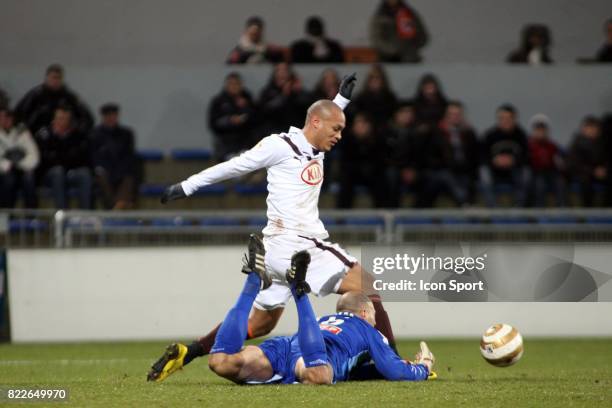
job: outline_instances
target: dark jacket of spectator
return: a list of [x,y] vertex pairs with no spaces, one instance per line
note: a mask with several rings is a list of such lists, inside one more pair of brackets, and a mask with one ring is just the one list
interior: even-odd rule
[[318,17],[310,17],[306,23],[306,37],[291,44],[291,61],[294,63],[339,63],[344,62],[344,55],[342,46],[338,41],[325,37],[325,30],[323,21]]
[[396,106],[397,100],[394,93],[391,91],[384,91],[376,92],[365,90],[358,95],[353,102],[354,102],[354,107],[360,112],[366,112],[371,115],[375,125],[380,126],[388,119],[393,112]]
[[55,110],[61,106],[68,107],[73,113],[73,122],[78,130],[83,133],[88,133],[94,122],[93,117],[88,107],[82,102],[78,96],[65,85],[57,90],[53,90],[42,84],[32,89],[20,100],[15,109],[15,112],[17,120],[26,124],[32,133],[34,134],[43,127],[49,125],[52,121]]
[[372,132],[365,136],[357,136],[354,131],[349,130],[343,138],[341,145],[341,151],[342,167],[346,169],[351,168],[359,168],[361,172],[372,175],[381,173],[384,169],[384,165],[387,158],[387,150],[385,144],[376,132]]
[[606,147],[606,151],[609,158],[610,158],[609,165],[612,166],[612,111],[603,115],[601,123],[601,135],[604,141]]
[[511,63],[520,63],[533,65],[546,64],[552,63],[553,61],[549,53],[549,49],[552,43],[550,31],[547,26],[539,24],[532,24],[524,27],[521,33],[521,43],[520,47],[509,54],[507,61]]
[[1,88],[0,89],[0,109],[6,109],[9,107],[9,103],[10,101],[8,96],[5,91]]
[[340,82],[340,79],[337,72],[333,68],[329,68],[324,70],[320,76],[318,81],[313,90],[312,95],[313,100],[326,99],[333,100],[336,95],[337,94]]
[[292,44],[291,49],[291,61],[294,63],[340,63],[344,62],[344,56],[343,49],[339,42],[326,38],[319,38],[307,37]]
[[607,63],[612,62],[612,18],[606,21],[605,25],[606,43],[602,46],[598,52],[597,57],[597,62],[605,62]]
[[94,168],[103,168],[109,176],[111,183],[115,184],[119,183],[122,179],[128,176],[135,177],[137,169],[137,158],[135,152],[135,140],[133,131],[129,127],[121,126],[111,127],[103,125],[98,125],[92,131],[90,138],[91,158],[91,162]]
[[376,127],[380,127],[388,122],[389,118],[391,118],[397,106],[397,99],[389,84],[387,77],[381,65],[374,65],[371,69],[367,76],[363,90],[357,95],[349,106],[352,111],[361,112],[367,112],[373,121]]
[[412,126],[408,127],[401,127],[392,125],[385,131],[388,150],[385,162],[399,169],[409,168],[414,169],[425,167],[425,162],[422,150],[426,143],[426,137],[417,132],[416,128]]
[[275,66],[272,76],[266,87],[262,90],[259,99],[259,110],[261,117],[263,129],[261,129],[262,134],[268,134],[274,132],[286,132],[290,126],[303,122],[307,110],[312,101],[312,96],[302,88],[301,80],[291,69],[287,64],[282,63]]
[[425,74],[420,82],[413,102],[417,121],[418,123],[427,125],[431,130],[435,129],[445,113],[448,103],[447,99],[442,90],[438,79],[433,74]]
[[527,137],[525,131],[517,125],[512,131],[508,132],[504,131],[497,126],[490,129],[485,133],[482,150],[483,154],[483,161],[488,164],[492,171],[503,174],[505,171],[494,166],[493,162],[495,157],[500,154],[507,154],[513,157],[513,166],[509,170],[521,167],[527,165],[528,149]]
[[611,159],[606,144],[606,139],[602,134],[602,124],[600,120],[593,116],[588,116],[583,119],[579,132],[575,137],[571,145],[569,155],[569,167],[572,175],[578,186],[582,200],[582,205],[588,207],[595,205],[596,189],[596,185],[603,185],[607,191],[605,201],[610,204],[610,177],[609,175]]
[[87,136],[76,129],[71,129],[66,135],[58,135],[53,132],[52,126],[44,127],[38,131],[35,137],[40,153],[40,165],[37,170],[43,175],[51,168],[55,166],[61,166],[68,170],[77,168],[90,166],[90,153],[89,140]]
[[253,100],[251,95],[247,90],[243,90],[238,97],[234,97],[224,90],[216,96],[210,103],[208,116],[209,126],[213,131],[215,135],[215,155],[217,159],[222,160],[228,155],[235,154],[243,150],[250,148],[252,144],[252,130],[255,119],[255,109]]
[[347,130],[340,146],[340,191],[338,197],[338,208],[351,208],[355,194],[355,187],[359,185],[366,186],[370,193],[374,206],[378,208],[386,207],[388,202],[385,174],[385,161],[387,153],[386,145],[379,132],[377,132],[369,116],[364,113],[358,113]]
[[386,156],[385,161],[390,169],[387,173],[389,196],[388,207],[399,207],[404,187],[409,187],[415,195],[414,206],[419,207],[427,207],[423,193],[426,182],[425,172],[428,165],[428,152],[430,148],[431,138],[429,132],[423,132],[421,127],[415,127],[414,112],[411,105],[403,103],[394,116],[394,121],[382,132],[386,137]]
[[429,151],[429,167],[434,170],[439,169],[447,169],[454,173],[467,175],[476,180],[478,176],[478,171],[480,160],[480,154],[479,145],[475,131],[471,127],[465,126],[458,128],[450,128],[445,122],[441,122],[438,127],[433,133]]
[[421,62],[420,49],[424,47],[428,40],[428,34],[425,26],[419,14],[402,0],[383,0],[371,20],[370,29],[371,43],[378,53],[380,60],[384,62]]
[[599,62],[603,62],[608,63],[612,62],[612,44],[607,44],[603,46],[602,46],[597,55],[597,61]]
[[589,139],[581,134],[577,134],[572,142],[569,153],[569,165],[571,173],[578,179],[584,181],[594,179],[593,174],[596,167],[606,167],[609,163],[610,159],[607,155],[605,147],[605,142],[601,136],[595,139]]

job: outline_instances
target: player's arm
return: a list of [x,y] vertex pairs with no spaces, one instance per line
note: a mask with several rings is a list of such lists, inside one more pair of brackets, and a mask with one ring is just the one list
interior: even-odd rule
[[386,379],[392,381],[416,381],[427,380],[430,369],[427,364],[412,364],[400,359],[390,346],[384,342],[383,337],[377,330],[368,330],[369,349],[371,357],[375,364],[377,372]]
[[285,151],[286,147],[282,141],[276,136],[268,136],[260,141],[256,146],[240,155],[227,161],[208,168],[192,176],[180,183],[175,184],[167,188],[162,195],[161,202],[165,204],[170,201],[190,196],[196,192],[200,188],[226,180],[247,174],[256,170],[269,167],[279,162],[285,158]]
[[333,102],[343,110],[347,107],[350,102],[351,97],[356,81],[356,73],[352,73],[352,74],[345,76],[342,80],[339,87],[339,92],[334,98]]

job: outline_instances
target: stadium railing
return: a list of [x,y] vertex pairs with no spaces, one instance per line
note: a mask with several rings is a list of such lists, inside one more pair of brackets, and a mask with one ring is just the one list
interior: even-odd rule
[[[349,245],[374,242],[378,243],[476,241],[515,241],[612,242],[612,209],[475,209],[388,210],[321,210],[321,218],[334,241]],[[249,233],[262,230],[266,223],[265,212],[260,210],[158,211],[139,211],[15,210],[2,210],[0,214],[0,246],[7,248],[69,248],[139,246],[171,246],[244,244]]]

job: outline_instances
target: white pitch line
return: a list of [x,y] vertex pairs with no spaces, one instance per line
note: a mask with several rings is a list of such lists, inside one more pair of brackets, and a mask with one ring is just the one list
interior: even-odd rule
[[76,364],[88,365],[103,364],[117,364],[131,362],[140,362],[151,361],[148,359],[131,359],[123,358],[121,359],[70,359],[48,360],[0,360],[0,366],[21,365],[51,364],[65,365]]

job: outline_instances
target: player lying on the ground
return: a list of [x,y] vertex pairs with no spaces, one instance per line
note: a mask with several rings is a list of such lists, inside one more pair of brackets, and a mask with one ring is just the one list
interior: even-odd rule
[[[329,235],[319,217],[318,202],[323,176],[323,163],[325,152],[329,152],[341,139],[341,133],[345,126],[344,108],[348,105],[356,79],[354,74],[344,78],[334,101],[320,100],[309,107],[303,129],[292,127],[286,133],[274,134],[264,138],[253,148],[237,157],[204,170],[182,182],[169,187],[162,196],[163,203],[192,195],[200,188],[263,168],[267,170],[268,193],[267,200],[267,226],[263,229],[265,252],[262,262],[274,280],[264,282],[263,290],[258,294],[249,318],[247,337],[252,338],[266,335],[276,326],[291,295],[284,278],[284,272],[288,269],[292,254],[297,251],[306,250],[310,253],[312,260],[307,280],[314,295],[323,296],[332,293],[342,294],[351,291],[365,291],[373,303],[376,314],[376,328],[387,337],[392,348],[394,348],[394,338],[389,319],[378,294],[373,288],[371,275],[363,272],[357,260],[337,244],[326,241]],[[177,368],[184,366],[195,358],[209,353],[220,325],[209,333],[187,346],[180,344],[172,345],[153,366],[148,375],[149,380],[162,381]]]
[[349,380],[351,371],[356,368],[360,361],[372,360],[376,368],[376,373],[386,379],[396,381],[411,381],[426,380],[431,372],[435,359],[425,343],[421,341],[421,351],[416,357],[414,364],[401,360],[389,346],[384,336],[373,327],[375,323],[375,312],[371,301],[362,292],[347,292],[338,300],[337,313],[320,318],[317,322],[307,294],[311,290],[305,280],[310,257],[308,252],[300,251],[291,258],[291,267],[287,272],[287,279],[296,304],[299,324],[297,334],[290,337],[280,336],[269,339],[257,346],[243,346],[246,336],[249,312],[260,289],[263,273],[249,272],[243,289],[235,305],[228,313],[219,330],[209,358],[209,367],[218,375],[238,383],[280,383],[329,384]]

